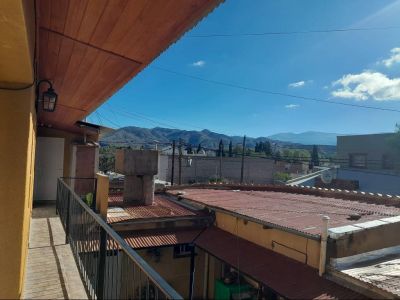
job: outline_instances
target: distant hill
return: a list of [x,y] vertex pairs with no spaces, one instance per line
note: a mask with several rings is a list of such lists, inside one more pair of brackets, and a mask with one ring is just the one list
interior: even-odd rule
[[336,145],[336,139],[339,134],[333,133],[329,133],[313,131],[308,131],[301,133],[290,133],[292,132],[284,133],[280,133],[269,136],[268,138],[275,140],[294,143],[298,143],[306,145]]
[[[186,143],[190,143],[195,147],[199,144],[207,148],[217,149],[221,138],[226,147],[231,140],[234,146],[242,143],[243,136],[230,136],[213,132],[208,130],[196,131],[190,131],[157,127],[150,129],[130,126],[118,129],[102,137],[100,143],[104,145],[109,144],[121,145],[138,144],[148,145],[153,144],[155,140],[159,143],[169,143],[173,140],[177,141],[181,138]],[[336,134],[333,142],[332,134],[327,134],[331,137],[323,139],[323,133],[311,133],[304,133],[305,142],[297,139],[297,142],[288,141],[288,134],[283,134],[282,138],[287,140],[280,140],[280,134],[267,137],[260,137],[256,138],[246,137],[246,146],[250,148],[254,148],[256,143],[262,141],[269,141],[274,144],[275,148],[281,148],[302,149],[311,150],[313,144],[319,144],[320,151],[329,154],[333,154],[336,150],[335,143],[336,145]],[[322,140],[325,143],[315,143]],[[314,135],[314,140],[311,139]],[[301,135],[292,134],[297,136]]]

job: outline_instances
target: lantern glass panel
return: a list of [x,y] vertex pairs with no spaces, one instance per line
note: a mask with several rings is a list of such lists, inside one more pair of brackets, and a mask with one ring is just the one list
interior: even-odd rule
[[56,107],[57,98],[57,94],[51,89],[49,89],[49,90],[43,93],[43,97],[42,101],[43,105],[43,110],[46,111],[50,112],[54,112],[54,111]]

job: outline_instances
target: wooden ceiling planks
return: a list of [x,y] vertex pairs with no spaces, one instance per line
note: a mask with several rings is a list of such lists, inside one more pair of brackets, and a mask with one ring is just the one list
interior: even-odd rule
[[[67,14],[66,22],[67,26],[65,26],[64,31],[63,33],[67,36],[73,37],[77,36],[79,30],[81,25],[81,22],[85,13],[87,5],[88,5],[88,0],[70,0],[70,5]],[[45,27],[48,28],[50,27]]]
[[50,14],[51,15],[50,22],[50,28],[55,31],[60,32],[64,32],[64,30],[66,22],[67,13],[69,8],[69,3],[71,3],[67,0],[55,0],[57,1],[52,0],[50,5],[51,9]]
[[[108,37],[110,36],[111,32],[116,25],[121,20],[121,16],[126,7],[128,3],[128,0],[115,0],[113,1],[109,1],[104,9],[103,13],[101,17],[98,21],[98,23],[91,37],[90,43],[99,47],[104,48],[104,44]],[[135,2],[134,0],[130,2]]]
[[146,0],[138,0],[136,1],[129,1],[125,9],[120,16],[119,21],[117,22],[107,38],[102,46],[106,50],[114,52],[119,50],[116,47],[125,37],[132,28],[132,22],[138,18],[142,12],[146,10],[146,9],[150,3]]
[[75,122],[83,118],[97,107],[120,88],[221,1],[215,0],[134,0],[56,0],[38,0],[39,10],[40,41],[39,46],[39,79],[48,79],[52,81],[59,98],[57,109],[54,113],[39,112],[39,123],[48,124],[57,127],[72,127]]
[[[132,29],[122,42],[113,51],[121,49],[123,55],[147,63],[154,59],[165,49],[178,38],[188,29],[187,24],[193,24],[192,19],[193,15],[200,9],[203,13],[210,1],[200,1],[202,0],[190,1],[190,5],[185,5],[185,0],[165,1],[157,0],[151,1],[145,12],[155,16],[154,18],[137,18],[132,25]],[[138,45],[142,45],[139,47],[130,47],[129,44]],[[201,18],[202,14],[200,12],[197,17]],[[176,18],[182,22],[175,22]],[[175,40],[170,38],[175,36]],[[148,38],[150,36],[153,38]]]
[[92,35],[95,30],[100,19],[107,4],[107,0],[89,0],[86,9],[85,13],[82,18],[81,23],[78,34],[75,38],[83,42],[87,43],[91,40]]

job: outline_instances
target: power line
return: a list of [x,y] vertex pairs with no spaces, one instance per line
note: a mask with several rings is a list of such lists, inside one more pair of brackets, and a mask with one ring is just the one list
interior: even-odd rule
[[[107,121],[112,124],[118,128],[121,127],[120,125],[111,120],[107,118],[103,115],[101,115],[99,111],[97,111],[95,112],[98,117],[102,116],[101,117],[101,119],[99,118],[100,120],[103,119]],[[103,125],[102,123],[101,125]]]
[[97,111],[95,111],[95,114],[97,117],[100,125],[103,126],[104,124],[101,117],[99,112]]
[[161,67],[152,65],[152,68],[173,74],[205,82],[223,86],[228,87],[250,91],[259,93],[273,95],[277,96],[294,98],[296,99],[310,101],[339,105],[353,107],[383,111],[387,111],[400,113],[400,110],[391,108],[387,108],[379,107],[357,104],[347,103],[328,100],[319,98],[302,96],[298,95],[261,89],[249,87],[242,85],[234,84],[226,82],[208,79],[184,73],[179,72]]
[[154,120],[148,117],[139,115],[139,114],[122,110],[120,109],[115,110],[110,108],[110,111],[114,111],[119,114],[129,118],[138,119],[149,121],[153,123],[154,124],[168,127],[174,129],[180,129],[172,125]]
[[250,37],[265,36],[288,35],[310,34],[325,33],[334,33],[351,32],[372,31],[376,31],[395,30],[400,29],[400,26],[389,26],[387,27],[372,27],[350,28],[342,28],[319,30],[315,30],[293,31],[272,31],[266,32],[244,33],[224,33],[218,34],[219,33],[189,35],[188,38],[204,38],[227,37]]
[[[130,112],[131,114],[135,114],[140,118],[148,120],[156,124],[158,124],[164,126],[168,125],[168,127],[170,127],[174,129],[180,129],[168,123],[173,123],[179,125],[185,125],[194,128],[203,130],[204,128],[202,127],[187,123],[183,122],[178,122],[170,120],[160,119],[154,119],[154,117],[152,117],[145,115],[141,113],[136,112],[134,113]],[[122,107],[119,107],[119,109],[126,111],[127,111],[127,109]],[[111,107],[110,110],[112,111]]]

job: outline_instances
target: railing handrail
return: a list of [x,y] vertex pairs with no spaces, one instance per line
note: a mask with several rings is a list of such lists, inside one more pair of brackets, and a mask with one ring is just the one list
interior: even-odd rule
[[60,177],[60,179],[78,179],[76,180],[81,179],[89,179],[93,180],[97,178],[95,177]]
[[59,181],[70,191],[70,193],[74,196],[76,201],[80,204],[91,217],[93,217],[98,224],[118,243],[121,248],[139,267],[152,281],[169,299],[183,299],[181,295],[176,292],[153,268],[122,239],[103,219],[84,203],[76,193],[59,177]]

